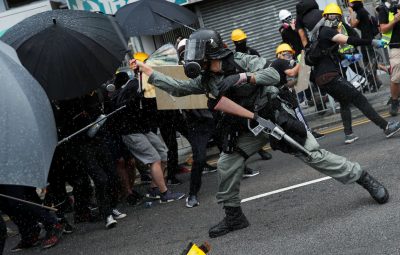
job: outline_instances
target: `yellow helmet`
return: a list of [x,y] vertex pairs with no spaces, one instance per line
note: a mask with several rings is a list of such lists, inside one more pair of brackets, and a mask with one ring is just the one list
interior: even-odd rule
[[287,51],[292,52],[290,53],[295,54],[295,52],[292,47],[288,44],[287,43],[283,43],[279,45],[276,50],[276,55],[278,55],[280,53]]
[[247,38],[247,36],[243,30],[240,29],[236,29],[232,31],[231,38],[232,41],[237,42],[243,40]]
[[149,55],[147,53],[141,52],[136,52],[135,54],[134,52],[133,58],[142,62],[143,62],[149,58]]
[[361,2],[364,0],[349,0],[349,3],[358,2],[356,1]]
[[341,8],[335,3],[332,3],[328,4],[324,10],[323,15],[332,14],[337,14],[341,15],[343,14]]

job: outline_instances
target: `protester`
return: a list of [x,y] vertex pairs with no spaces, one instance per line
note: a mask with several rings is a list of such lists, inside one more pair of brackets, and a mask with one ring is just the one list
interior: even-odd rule
[[[112,99],[115,109],[125,105],[128,107],[114,117],[119,121],[118,130],[118,134],[122,136],[123,142],[135,158],[145,164],[150,165],[150,169],[152,178],[151,188],[146,196],[155,199],[160,199],[160,203],[165,203],[175,201],[183,198],[185,194],[177,192],[171,192],[167,187],[164,178],[164,170],[167,164],[167,148],[157,135],[150,131],[146,121],[143,121],[143,112],[140,106],[140,100],[142,95],[139,89],[139,83],[137,79],[131,80],[127,79],[125,83],[116,84],[116,90],[111,99]],[[128,78],[128,75],[123,75]]]
[[384,6],[378,7],[379,17],[379,21],[380,27],[382,34],[382,38],[385,42],[389,43],[389,56],[391,68],[391,83],[390,87],[391,95],[391,101],[389,111],[392,116],[397,116],[399,107],[399,102],[398,98],[400,94],[400,23],[399,25],[400,17],[400,11],[399,13],[400,6],[398,0],[393,0],[388,2],[388,7]]
[[[41,229],[39,223],[43,225],[46,232],[46,236],[41,243],[42,248],[47,249],[57,244],[60,240],[64,229],[62,224],[58,223],[57,218],[44,209],[37,206],[31,205],[11,199],[0,197],[0,210],[4,213],[8,215],[17,226],[21,237],[20,241],[16,246],[11,249],[12,252],[16,252],[36,246],[40,244],[39,236]],[[41,203],[40,199],[37,194],[35,188],[31,187],[11,185],[0,185],[0,193],[5,195],[35,203],[40,205]]]
[[323,14],[325,21],[319,32],[318,41],[319,45],[318,49],[325,49],[324,53],[321,50],[321,56],[317,61],[315,68],[315,77],[317,85],[340,103],[340,107],[341,115],[344,127],[345,139],[345,143],[349,144],[354,142],[359,138],[353,134],[351,122],[352,120],[351,116],[350,103],[358,108],[372,121],[383,130],[388,139],[400,130],[400,123],[396,121],[392,122],[388,122],[379,115],[372,107],[364,96],[351,84],[348,81],[341,77],[338,65],[338,50],[339,44],[350,44],[356,46],[367,45],[371,45],[377,48],[385,46],[382,40],[374,40],[361,39],[341,34],[337,31],[342,19],[342,9],[336,4],[329,4],[325,9]]
[[[206,161],[207,153],[207,146],[210,139],[215,132],[215,124],[212,113],[207,109],[197,109],[193,110],[184,110],[185,122],[187,123],[188,131],[186,136],[191,146],[193,154],[193,160],[190,178],[190,185],[189,194],[186,200],[186,208],[192,208],[198,206],[199,204],[198,194],[200,190],[202,182],[202,174],[204,169],[208,169],[208,172],[216,171],[216,168],[207,165]],[[187,39],[183,39],[176,45],[180,63],[184,65],[184,56]]]
[[[361,32],[361,38],[364,39],[371,40],[375,38],[379,34],[378,25],[377,21],[375,17],[370,15],[363,5],[363,0],[350,0],[348,9],[350,14],[350,19],[349,21],[352,28],[358,28]],[[366,75],[367,79],[372,87],[372,91],[377,91],[381,87],[382,83],[378,78],[377,71],[378,65],[375,52],[372,46],[362,46],[361,49],[362,54],[364,63],[368,65],[368,72]]]
[[303,48],[303,46],[299,35],[296,29],[296,19],[293,17],[291,12],[287,10],[281,10],[278,15],[279,19],[282,23],[281,27],[279,29],[282,38],[282,42],[288,44],[294,49],[295,53],[295,59],[300,54]]
[[[148,82],[176,96],[182,96],[190,94],[200,94],[207,90],[215,97],[228,96],[235,100],[244,107],[254,108],[256,98],[277,98],[276,94],[268,96],[269,93],[275,93],[277,89],[273,86],[281,80],[275,68],[264,68],[266,63],[265,59],[240,53],[234,53],[223,47],[223,43],[219,34],[213,30],[205,29],[200,29],[190,35],[186,50],[185,65],[186,74],[192,79],[185,81],[177,80],[155,71],[149,66],[141,62],[132,61],[132,68],[140,70],[150,77]],[[217,197],[218,202],[224,204],[226,217],[209,231],[209,236],[213,238],[224,235],[232,231],[248,227],[249,223],[242,211],[239,198],[240,184],[246,158],[259,150],[269,140],[263,134],[256,137],[246,131],[246,127],[241,124],[241,119],[229,116],[229,120],[225,118],[226,138],[227,142],[218,162],[219,186]],[[307,132],[304,125],[293,119],[290,111],[274,100],[255,109],[259,114],[263,113],[264,117],[271,118],[284,128],[304,139],[301,143],[310,151],[309,157],[301,156],[298,157],[315,169],[336,179],[345,184],[356,182],[366,189],[378,203],[386,203],[389,195],[386,189],[371,176],[367,172],[363,171],[358,163],[350,162],[345,158],[321,149],[311,133]],[[281,141],[279,149],[290,151],[290,146]],[[209,65],[203,66],[200,70],[198,62],[208,61]],[[225,76],[226,72],[233,70],[233,74]],[[209,101],[212,106],[215,102]]]

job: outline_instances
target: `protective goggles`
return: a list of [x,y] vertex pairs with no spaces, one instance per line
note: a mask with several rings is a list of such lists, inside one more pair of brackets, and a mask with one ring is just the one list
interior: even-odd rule
[[282,21],[285,23],[292,23],[290,22],[294,19],[293,18],[291,15],[289,16]]
[[333,20],[331,21],[336,20],[341,20],[341,15],[339,14],[328,14],[327,17],[328,20]]

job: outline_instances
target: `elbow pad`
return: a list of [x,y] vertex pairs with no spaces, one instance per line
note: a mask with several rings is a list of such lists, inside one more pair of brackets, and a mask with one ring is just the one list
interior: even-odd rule
[[355,46],[367,46],[371,45],[372,41],[373,40],[364,39],[356,38],[358,37],[349,36],[347,41],[347,45],[348,44]]

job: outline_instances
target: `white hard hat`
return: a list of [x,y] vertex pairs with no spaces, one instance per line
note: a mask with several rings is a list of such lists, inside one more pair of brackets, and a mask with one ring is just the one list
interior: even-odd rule
[[279,20],[282,21],[286,19],[287,18],[292,15],[290,11],[286,10],[281,10],[279,13]]
[[181,49],[179,48],[186,46],[187,39],[185,38],[183,39],[179,42],[179,43],[177,47],[177,49]]

